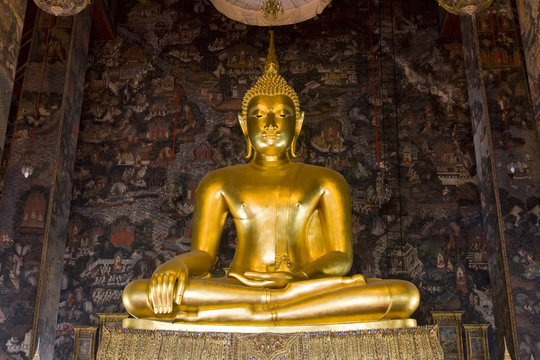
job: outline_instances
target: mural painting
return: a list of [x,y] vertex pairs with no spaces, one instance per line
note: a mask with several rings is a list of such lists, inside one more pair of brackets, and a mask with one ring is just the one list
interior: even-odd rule
[[533,0],[521,0],[517,2],[517,9],[519,17],[519,24],[525,57],[526,68],[528,75],[528,79],[534,115],[536,122],[537,132],[540,128],[539,124],[540,118],[540,44],[539,38],[540,28],[540,8],[538,3]]
[[[412,280],[422,292],[422,305],[415,317],[422,323],[430,323],[429,310],[465,310],[464,322],[494,324],[487,263],[486,237],[481,220],[461,46],[458,38],[439,38],[436,5],[394,3],[392,8],[372,6],[374,40],[371,47],[368,4],[346,1],[334,5],[315,20],[276,30],[276,44],[283,75],[299,93],[306,119],[298,153],[302,161],[336,169],[346,177],[352,194],[356,271],[369,276],[400,277]],[[189,248],[193,207],[198,181],[210,170],[244,161],[244,140],[235,119],[243,94],[260,74],[268,41],[267,29],[247,27],[223,18],[209,2],[125,1],[119,6],[118,37],[110,42],[93,42],[86,79],[83,107],[79,137],[72,190],[57,331],[56,359],[71,358],[73,325],[98,323],[97,312],[122,312],[120,294],[124,285],[135,278],[148,278],[160,263]],[[32,283],[32,248],[23,252],[25,243],[17,232],[2,235],[2,260],[9,254],[24,260],[18,277],[12,276],[18,260],[2,262],[0,291],[18,294]],[[24,218],[25,204],[38,210],[49,195],[37,186],[16,195],[17,211],[9,219],[19,225]],[[380,146],[383,171],[377,171],[370,64],[371,49],[375,54]],[[228,266],[235,246],[235,233],[230,218],[224,233],[216,274]],[[372,196],[378,174],[392,190],[391,201],[379,209]],[[23,357],[24,332],[16,339],[2,339],[2,353]],[[0,300],[0,322],[15,321],[26,312]],[[45,160],[32,177],[46,177],[47,169]],[[35,141],[46,141],[46,122],[35,129],[43,132]],[[32,229],[39,221],[39,216],[21,228]],[[50,61],[61,61],[59,50]],[[31,232],[34,242],[40,240],[37,232]],[[46,107],[53,118],[55,108]]]
[[[73,31],[88,39],[90,26],[89,19],[59,17],[55,19],[40,11],[29,57],[25,82],[15,125],[12,150],[4,179],[6,190],[1,201],[0,284],[1,298],[0,357],[8,359],[24,359],[30,356],[32,344],[38,341],[32,329],[37,327],[40,331],[52,327],[53,331],[43,331],[40,340],[43,345],[47,336],[52,336],[48,344],[54,344],[58,300],[53,294],[60,292],[54,289],[56,274],[61,272],[62,264],[56,261],[60,268],[55,269],[56,249],[65,247],[65,223],[69,219],[71,176],[76,145],[78,124],[82,92],[76,93],[75,88],[82,88],[86,63],[84,41],[72,41]],[[44,58],[43,40],[49,31],[50,26],[50,50]],[[53,357],[53,346],[40,348],[43,356]],[[43,78],[51,80],[39,85],[44,62]],[[67,72],[68,58],[71,51],[70,68]],[[63,101],[64,94],[69,100]],[[40,310],[37,318],[36,309]]]
[[[523,360],[538,356],[538,344],[531,340],[538,337],[536,330],[538,297],[533,289],[538,287],[535,273],[538,229],[536,213],[539,205],[538,176],[540,168],[533,158],[538,152],[534,119],[531,108],[519,42],[519,31],[509,2],[500,1],[477,16],[477,31],[470,31],[462,22],[462,30],[469,48],[474,49],[474,44],[478,44],[480,62],[474,66],[475,54],[466,54],[468,70],[476,67],[482,70],[477,72],[475,80],[470,81],[469,90],[476,155],[479,169],[480,195],[484,219],[484,227],[490,254],[490,274],[500,279],[493,294],[497,301],[495,314],[499,319],[499,342],[503,341],[502,332],[509,332],[502,327],[517,327],[517,352]],[[514,342],[507,338],[507,343]]]
[[[540,165],[537,160],[538,148],[537,132],[531,100],[527,91],[527,80],[520,45],[520,37],[519,28],[514,18],[510,2],[500,1],[494,6],[490,27],[479,26],[479,43],[483,45],[480,50],[484,55],[489,52],[488,48],[497,49],[497,53],[483,57],[484,82],[488,99],[488,109],[493,140],[493,150],[495,162],[498,190],[501,207],[500,214],[503,227],[509,275],[509,283],[512,293],[513,309],[518,338],[518,351],[521,359],[536,358],[540,356],[539,328],[540,320],[540,297],[537,291],[540,281],[538,260],[538,214],[540,207],[540,190],[538,180],[540,172]],[[534,87],[534,81],[528,83]],[[481,24],[488,22],[482,19]]]
[[22,1],[1,1],[0,5],[3,14],[5,14],[1,21],[0,26],[3,35],[2,40],[0,43],[0,48],[1,74],[8,80],[13,81],[17,64],[18,48],[18,41],[8,41],[9,37],[6,35],[11,34],[15,37],[20,39],[22,31],[25,8],[26,8],[26,3]]
[[22,0],[10,1],[1,0],[0,3],[0,12],[5,15],[0,19],[0,116],[0,137],[1,141],[0,148],[0,155],[3,151],[11,101],[20,43],[22,35],[26,5],[26,2]]

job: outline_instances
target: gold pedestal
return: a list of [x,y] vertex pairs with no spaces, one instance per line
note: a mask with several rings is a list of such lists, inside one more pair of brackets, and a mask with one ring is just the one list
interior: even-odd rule
[[176,324],[147,320],[125,319],[122,327],[104,327],[99,347],[97,359],[134,359],[138,360],[155,359],[173,359],[266,360],[283,359],[294,360],[363,359],[367,360],[380,359],[402,359],[443,360],[443,355],[438,336],[437,328],[430,326],[416,327],[416,321],[411,319],[349,324],[309,326],[216,326],[188,324]]

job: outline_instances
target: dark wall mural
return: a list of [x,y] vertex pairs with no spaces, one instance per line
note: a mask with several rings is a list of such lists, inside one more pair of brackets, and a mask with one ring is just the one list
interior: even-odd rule
[[[470,17],[460,20],[462,37],[464,45],[464,58],[467,76],[469,101],[471,112],[471,121],[477,168],[477,176],[479,183],[479,191],[486,245],[489,259],[488,266],[491,277],[499,280],[492,285],[492,294],[494,305],[494,311],[497,327],[497,336],[500,344],[505,343],[504,334],[512,333],[513,323],[513,316],[511,308],[511,296],[507,290],[509,283],[507,276],[507,267],[505,251],[501,247],[505,238],[498,221],[496,183],[496,176],[492,161],[492,151],[493,135],[491,130],[486,91],[482,74],[482,54],[478,45],[479,32],[475,23],[475,18]],[[507,342],[510,352],[514,351],[514,338],[509,338]]]
[[[421,324],[430,323],[430,310],[464,310],[463,323],[494,323],[485,236],[481,215],[462,50],[460,38],[440,38],[437,3],[423,1],[374,3],[351,1],[335,2],[315,20],[275,29],[277,54],[283,75],[297,91],[306,117],[298,151],[300,160],[335,169],[347,178],[353,200],[354,272],[373,277],[407,278],[416,283],[422,295],[421,307],[415,315]],[[245,161],[244,141],[236,119],[243,95],[261,73],[269,38],[267,29],[246,26],[223,18],[207,0],[190,2],[162,1],[125,1],[120,6],[116,40],[93,43],[86,82],[67,236],[57,332],[56,358],[67,359],[71,357],[73,324],[98,324],[98,312],[121,312],[121,290],[132,279],[150,277],[157,265],[189,249],[193,208],[198,181],[211,170]],[[232,220],[227,220],[215,273],[222,273],[234,254],[235,234]],[[391,200],[379,208],[376,199],[377,179],[391,190]],[[374,101],[377,106],[377,130],[374,119]],[[381,142],[377,149],[376,132]],[[377,151],[381,161],[377,169]]]
[[3,151],[6,132],[11,101],[18,56],[23,29],[26,5],[26,1],[22,0],[2,0],[0,3],[0,11],[3,15],[0,20],[0,156]]
[[[57,59],[51,58],[43,73],[44,79],[56,78],[58,82],[48,82],[40,88],[40,78],[44,46],[36,42],[31,48],[27,68],[27,80],[20,99],[20,105],[15,126],[9,163],[4,178],[4,187],[10,191],[4,191],[0,205],[0,215],[1,234],[0,257],[2,266],[0,270],[0,311],[3,315],[3,323],[0,329],[0,353],[4,356],[29,356],[31,349],[32,331],[37,291],[39,284],[42,250],[49,214],[51,180],[57,139],[57,127],[60,121],[60,108],[62,96],[64,73],[67,58]],[[69,37],[71,33],[71,22],[64,19],[51,25],[51,32],[58,49],[66,54],[69,47]],[[45,39],[49,26],[49,16],[42,16],[37,21],[34,37]],[[31,165],[35,171],[26,179],[21,172],[23,165]],[[36,117],[37,94],[41,92],[39,109]]]
[[[488,239],[489,264],[491,276],[498,279],[494,287],[495,311],[498,327],[497,335],[500,345],[505,339],[512,354],[522,359],[539,356],[538,329],[538,295],[537,257],[538,251],[538,218],[539,197],[538,180],[540,176],[538,142],[522,56],[519,31],[510,1],[499,0],[488,10],[476,16],[476,29],[471,20],[462,22],[462,31],[465,48],[469,49],[465,55],[474,138],[485,233]],[[516,338],[511,337],[512,327],[517,330]]]
[[[540,167],[539,156],[540,144],[538,140],[531,99],[527,90],[527,78],[524,66],[523,54],[520,50],[520,33],[510,1],[499,0],[495,4],[490,18],[489,13],[479,18],[479,40],[483,72],[483,77],[487,98],[489,122],[493,136],[492,152],[500,209],[491,209],[492,216],[498,216],[501,227],[498,231],[504,231],[504,242],[500,247],[506,250],[509,286],[511,290],[513,310],[518,339],[518,350],[520,359],[538,358],[540,354],[540,310],[540,284],[539,245],[538,218],[540,206]],[[529,77],[529,85],[534,87],[534,78]],[[494,58],[489,62],[489,56],[492,52]]]
[[519,17],[519,25],[521,32],[521,36],[528,77],[529,86],[535,119],[537,124],[537,132],[540,128],[540,38],[539,34],[540,24],[540,6],[538,2],[534,0],[517,0],[517,6]]
[[62,280],[58,275],[62,273],[63,267],[62,259],[67,238],[67,227],[70,212],[72,180],[80,118],[87,62],[91,25],[91,12],[87,8],[77,15],[72,17],[72,32],[68,54],[69,61],[65,71],[66,77],[64,84],[61,119],[58,129],[53,179],[50,213],[51,220],[47,227],[48,234],[44,236],[44,253],[42,258],[40,286],[37,299],[39,312],[35,326],[35,343],[39,342],[39,355],[44,358],[54,358],[55,335],[58,313],[58,305]]
[[[0,359],[25,359],[31,356],[34,345],[39,342],[42,357],[53,358],[58,302],[62,269],[66,229],[69,216],[71,196],[71,180],[76,149],[90,27],[89,11],[74,17],[54,17],[43,12],[38,12],[35,29],[33,33],[26,73],[15,124],[10,157],[3,180],[6,191],[2,194],[0,209]],[[44,45],[49,38],[47,53]]]

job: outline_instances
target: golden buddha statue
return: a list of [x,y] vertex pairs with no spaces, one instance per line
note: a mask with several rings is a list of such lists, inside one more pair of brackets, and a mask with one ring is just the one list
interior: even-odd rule
[[[301,325],[347,323],[409,318],[419,304],[419,292],[411,282],[399,280],[366,279],[361,275],[347,276],[353,260],[350,201],[348,185],[340,174],[330,169],[291,161],[305,114],[300,111],[298,96],[279,73],[271,34],[270,47],[263,74],[244,97],[239,121],[247,143],[249,163],[218,169],[205,176],[198,187],[194,212],[191,250],[174,258],[158,267],[150,280],[136,280],[127,285],[123,293],[123,303],[129,313],[138,318],[211,324],[259,325]],[[236,252],[225,277],[211,278],[210,273],[214,266],[227,213],[232,214],[237,232]]]

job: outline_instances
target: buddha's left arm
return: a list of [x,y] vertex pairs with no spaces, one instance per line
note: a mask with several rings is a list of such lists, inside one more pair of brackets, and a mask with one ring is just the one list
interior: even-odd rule
[[301,269],[309,277],[344,275],[348,273],[352,265],[353,258],[352,243],[351,205],[348,185],[343,177],[339,174],[332,171],[330,174],[322,179],[323,183],[321,189],[322,193],[319,201],[318,208],[325,238],[326,254],[316,259]]

